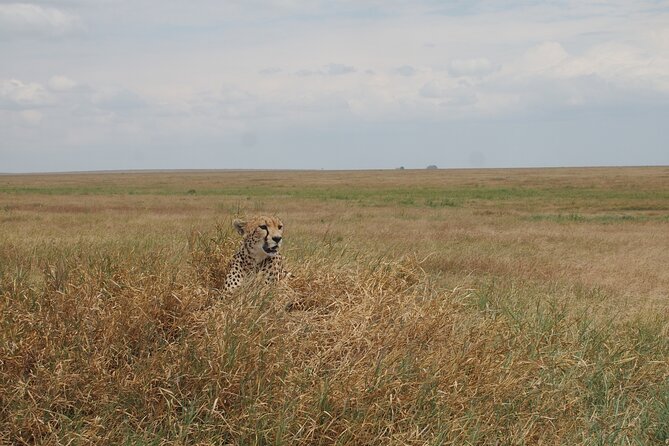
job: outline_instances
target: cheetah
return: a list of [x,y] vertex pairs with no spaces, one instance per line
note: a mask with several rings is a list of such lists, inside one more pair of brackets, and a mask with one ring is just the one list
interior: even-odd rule
[[224,291],[230,292],[239,287],[244,280],[250,276],[260,274],[264,277],[265,283],[272,283],[284,278],[289,275],[284,271],[283,258],[278,252],[283,238],[283,222],[275,216],[261,216],[252,219],[247,222],[238,219],[234,220],[233,225],[237,232],[244,237],[241,247],[232,258],[224,285]]

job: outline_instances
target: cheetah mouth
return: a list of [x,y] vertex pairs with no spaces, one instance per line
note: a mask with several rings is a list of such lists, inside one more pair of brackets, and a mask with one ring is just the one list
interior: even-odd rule
[[267,245],[263,245],[263,250],[266,254],[270,255],[274,255],[278,253],[279,245],[276,245],[271,247]]

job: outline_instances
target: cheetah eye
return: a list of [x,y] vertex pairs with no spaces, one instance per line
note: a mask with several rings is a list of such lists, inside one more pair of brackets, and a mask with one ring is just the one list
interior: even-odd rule
[[260,225],[259,227],[264,230],[267,231],[268,227],[267,229],[267,225]]
[[280,231],[283,227],[283,225],[279,225],[278,228]]

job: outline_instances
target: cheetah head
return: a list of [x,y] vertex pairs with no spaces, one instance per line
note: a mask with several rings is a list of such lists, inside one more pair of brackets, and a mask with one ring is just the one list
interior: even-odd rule
[[267,217],[262,216],[246,221],[235,219],[233,225],[238,232],[244,237],[244,244],[250,253],[257,261],[261,261],[268,257],[273,257],[277,255],[283,238],[283,224],[280,219],[274,216]]

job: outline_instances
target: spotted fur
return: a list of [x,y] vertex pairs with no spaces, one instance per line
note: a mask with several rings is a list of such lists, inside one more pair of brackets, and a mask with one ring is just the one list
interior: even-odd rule
[[276,217],[268,217],[262,216],[247,221],[235,220],[232,225],[244,238],[241,246],[231,260],[228,273],[225,280],[225,291],[229,292],[240,286],[247,278],[259,275],[263,276],[265,283],[273,283],[283,278],[288,274],[284,271],[283,258],[278,252],[283,239],[283,223]]

